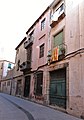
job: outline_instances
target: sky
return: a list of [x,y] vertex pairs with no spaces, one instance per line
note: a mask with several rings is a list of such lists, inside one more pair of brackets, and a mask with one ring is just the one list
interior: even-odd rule
[[20,42],[26,35],[26,32],[28,29],[41,14],[47,7],[49,5],[54,1],[52,0],[0,0],[0,60],[2,59],[7,60],[13,62],[15,62],[15,56],[16,52],[15,49]]

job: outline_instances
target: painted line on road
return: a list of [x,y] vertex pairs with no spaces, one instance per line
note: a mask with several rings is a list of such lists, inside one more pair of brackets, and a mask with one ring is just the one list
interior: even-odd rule
[[31,113],[30,113],[15,103],[2,95],[1,94],[2,97],[14,105],[19,109],[24,112],[27,116],[29,120],[34,120],[34,118]]

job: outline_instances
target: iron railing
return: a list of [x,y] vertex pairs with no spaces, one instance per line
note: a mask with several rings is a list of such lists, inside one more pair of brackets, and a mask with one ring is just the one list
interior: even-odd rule
[[20,66],[20,71],[23,71],[31,69],[31,62],[30,61],[27,61],[23,62]]

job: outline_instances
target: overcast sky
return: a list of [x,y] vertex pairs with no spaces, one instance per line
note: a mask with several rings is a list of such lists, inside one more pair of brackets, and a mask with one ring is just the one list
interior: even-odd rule
[[4,59],[14,62],[15,60],[15,48],[25,36],[28,29],[41,14],[46,8],[47,6],[51,4],[53,0],[0,0],[0,59]]

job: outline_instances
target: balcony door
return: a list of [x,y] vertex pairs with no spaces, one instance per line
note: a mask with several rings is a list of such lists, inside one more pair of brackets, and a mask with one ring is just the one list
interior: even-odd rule
[[27,49],[27,61],[30,61],[31,63],[32,55],[32,45],[30,45]]

